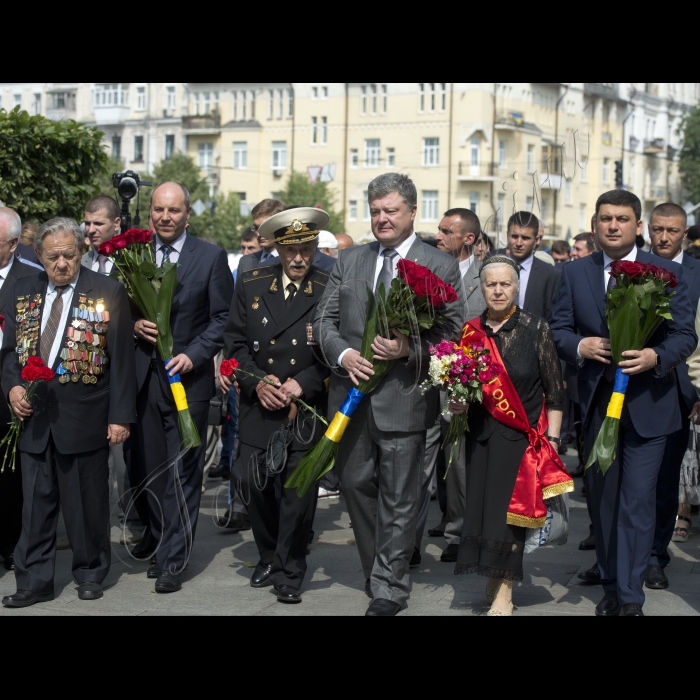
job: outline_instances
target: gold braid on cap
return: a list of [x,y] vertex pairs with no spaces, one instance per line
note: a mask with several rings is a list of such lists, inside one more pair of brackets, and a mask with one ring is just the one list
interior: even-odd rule
[[486,259],[482,264],[479,274],[481,276],[486,266],[490,264],[494,264],[499,263],[508,265],[515,269],[517,273],[519,279],[520,266],[510,258],[503,256],[493,256]]
[[[306,224],[295,218],[293,222],[286,230],[286,234],[279,236],[275,236],[275,242],[284,245],[301,244],[314,241],[319,237],[319,230],[310,230]],[[304,236],[303,234],[309,234]]]

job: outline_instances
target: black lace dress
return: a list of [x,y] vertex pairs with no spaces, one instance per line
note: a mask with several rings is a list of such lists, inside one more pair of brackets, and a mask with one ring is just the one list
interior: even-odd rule
[[[469,421],[470,429],[467,442],[466,507],[463,530],[455,573],[476,573],[498,579],[521,580],[523,576],[522,561],[527,529],[506,524],[506,516],[521,461],[528,443],[524,433],[508,427],[497,421],[479,403],[470,407]],[[532,427],[536,427],[542,409],[543,397],[547,409],[562,410],[564,394],[559,361],[549,325],[544,319],[517,309],[514,315],[494,334],[487,324],[485,312],[480,319],[488,335],[494,338],[510,378],[522,402]]]

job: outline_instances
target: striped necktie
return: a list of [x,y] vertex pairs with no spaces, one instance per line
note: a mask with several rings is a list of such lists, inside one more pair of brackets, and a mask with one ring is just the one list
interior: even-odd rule
[[163,245],[161,248],[162,253],[163,257],[162,258],[161,267],[165,264],[170,262],[170,257],[171,247],[167,245]]
[[48,320],[40,339],[40,356],[46,365],[50,367],[50,356],[62,314],[63,310],[63,294],[67,286],[57,287],[55,288],[57,294],[52,306]]

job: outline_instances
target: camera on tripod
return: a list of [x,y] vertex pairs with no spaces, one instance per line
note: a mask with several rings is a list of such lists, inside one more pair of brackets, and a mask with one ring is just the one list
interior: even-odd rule
[[[135,171],[127,170],[126,172],[113,174],[112,179],[112,183],[122,201],[121,218],[121,233],[125,232],[131,228],[131,215],[129,209],[130,202],[136,197],[138,197],[141,187],[151,187],[152,183],[141,180],[140,176]],[[140,199],[137,199],[137,210],[134,219],[134,226],[138,228],[140,225],[140,220],[139,211]]]

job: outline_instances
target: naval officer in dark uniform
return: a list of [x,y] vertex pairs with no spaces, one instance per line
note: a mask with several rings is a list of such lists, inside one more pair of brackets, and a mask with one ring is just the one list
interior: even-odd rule
[[[237,378],[240,390],[239,438],[241,445],[240,455],[234,466],[235,483],[239,482],[245,501],[250,494],[249,513],[260,559],[251,579],[251,586],[258,588],[274,586],[279,603],[301,603],[300,589],[306,572],[306,552],[317,489],[300,499],[294,490],[281,488],[297,467],[300,459],[322,436],[325,426],[291,401],[299,397],[323,416],[326,409],[326,382],[331,372],[322,362],[312,334],[312,325],[315,309],[326,288],[329,275],[313,266],[320,231],[330,220],[326,212],[311,207],[301,207],[275,214],[261,226],[260,234],[275,239],[279,257],[277,264],[247,270],[240,274],[224,335],[227,357],[236,359],[241,366]],[[270,465],[268,445],[284,439],[286,430],[288,442],[285,466]],[[262,382],[263,378],[273,382],[275,386]]]

